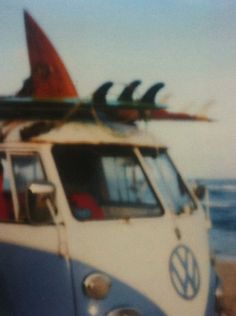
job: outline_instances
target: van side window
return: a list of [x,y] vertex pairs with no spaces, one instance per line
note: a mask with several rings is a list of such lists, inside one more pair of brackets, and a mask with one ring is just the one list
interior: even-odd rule
[[46,180],[46,179],[41,163],[39,156],[36,153],[31,155],[18,155],[20,156],[12,155],[12,163],[15,183],[17,194],[19,209],[19,221],[28,221],[27,212],[26,197],[26,193],[28,188],[31,183],[36,182],[41,182]]
[[0,154],[0,221],[7,222],[12,221],[14,220],[14,216],[12,198],[10,186],[9,175],[8,165],[7,163],[5,154],[1,153]]

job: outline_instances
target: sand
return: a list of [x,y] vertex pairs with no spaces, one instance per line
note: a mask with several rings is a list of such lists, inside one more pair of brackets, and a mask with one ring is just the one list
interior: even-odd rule
[[224,309],[225,312],[227,316],[236,316],[236,261],[230,261],[217,259],[216,264],[216,269],[222,281],[223,288],[224,292],[224,296],[222,302]]

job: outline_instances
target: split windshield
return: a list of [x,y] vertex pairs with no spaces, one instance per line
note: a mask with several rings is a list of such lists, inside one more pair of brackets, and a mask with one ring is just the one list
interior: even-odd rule
[[161,149],[157,151],[155,150],[140,150],[145,159],[145,161],[150,170],[155,183],[162,200],[167,208],[168,208],[174,213],[178,215],[184,212],[189,212],[193,211],[196,207],[195,203],[182,178],[175,167],[167,153],[165,149]]
[[[53,153],[62,183],[73,214],[79,220],[89,220],[146,217],[160,216],[164,213],[162,207],[155,193],[132,148],[127,146],[100,146],[56,145],[53,149]],[[158,157],[156,149],[151,151],[143,150],[142,152],[148,165],[154,169],[158,168]],[[155,177],[157,186],[159,186],[158,172],[155,170]],[[161,190],[163,194],[167,194],[166,189],[162,186]],[[190,203],[183,200],[179,205],[182,203]],[[175,198],[177,199],[177,192],[173,192],[176,194]],[[155,151],[156,157],[152,156]],[[166,183],[170,180],[166,178]],[[186,192],[186,196],[190,199]]]

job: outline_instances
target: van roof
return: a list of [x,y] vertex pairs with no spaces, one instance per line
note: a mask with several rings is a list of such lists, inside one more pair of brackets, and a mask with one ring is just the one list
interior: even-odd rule
[[87,123],[69,122],[58,127],[54,128],[47,133],[32,138],[32,141],[41,142],[45,142],[61,144],[64,143],[71,144],[75,143],[98,144],[112,144],[129,145],[127,144],[146,146],[161,146],[161,144],[158,144],[155,138],[147,132],[137,128],[136,126],[131,126],[122,124],[114,123],[109,123],[109,125],[101,124]]
[[[22,134],[26,131],[28,132],[28,136],[27,142],[39,143],[62,144],[74,144],[78,143],[91,144],[111,144],[130,145],[162,147],[164,146],[156,141],[158,140],[152,135],[146,131],[139,128],[137,126],[117,123],[110,123],[106,124],[98,122],[97,123],[91,122],[75,122],[59,123],[45,131],[37,134],[33,129],[34,123],[29,124],[29,122],[25,123],[21,122],[12,127],[5,138],[3,143],[8,143],[12,142],[17,143],[22,143]],[[29,134],[32,130],[32,136]]]

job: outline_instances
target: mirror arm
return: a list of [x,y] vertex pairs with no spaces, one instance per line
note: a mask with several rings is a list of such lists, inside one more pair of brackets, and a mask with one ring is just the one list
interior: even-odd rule
[[59,254],[59,255],[63,257],[67,260],[69,260],[69,252],[67,244],[65,237],[64,239],[65,234],[63,230],[64,230],[64,226],[60,223],[57,216],[56,215],[56,209],[51,200],[47,196],[46,200],[46,204],[49,210],[51,216],[55,225],[58,237],[59,245],[59,250],[58,248]]
[[59,225],[60,224],[56,215],[56,209],[53,204],[50,198],[48,197],[46,197],[46,204],[48,208],[49,211],[54,223],[57,225]]

